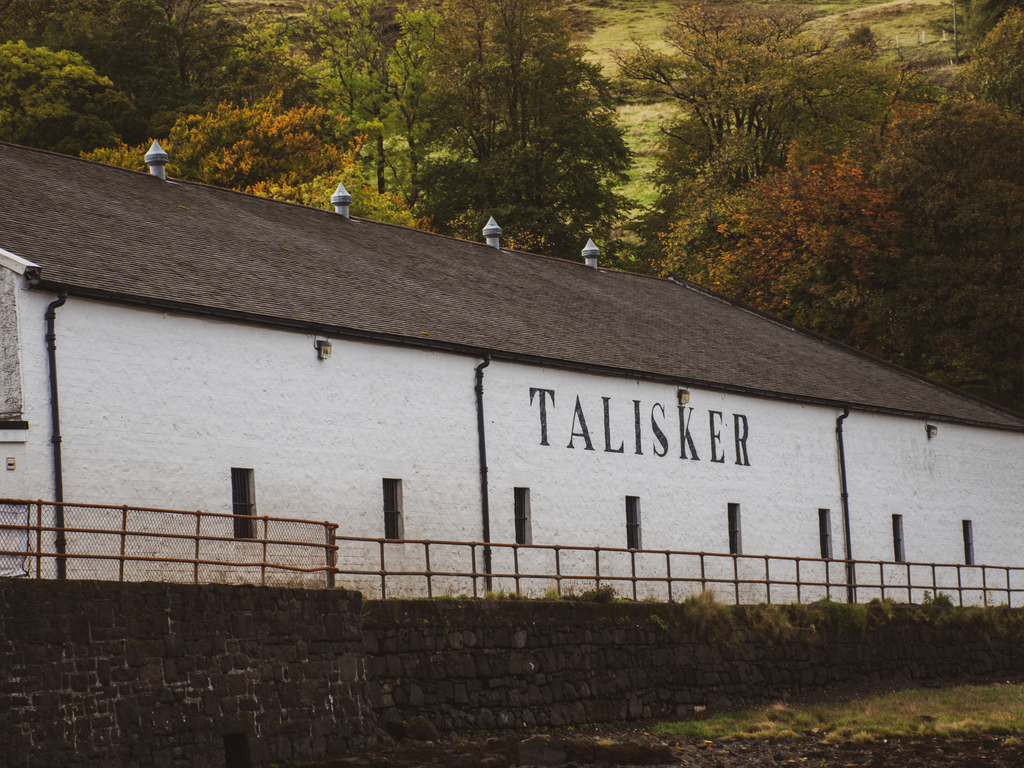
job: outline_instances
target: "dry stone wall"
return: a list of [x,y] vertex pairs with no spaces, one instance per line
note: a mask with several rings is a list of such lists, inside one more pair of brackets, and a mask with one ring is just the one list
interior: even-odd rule
[[599,604],[529,601],[363,601],[359,593],[337,590],[0,579],[0,764],[6,768],[50,768],[89,764],[113,768],[259,768],[291,760],[335,756],[372,746],[389,722],[423,717],[443,729],[517,728],[674,715],[776,699],[839,682],[985,677],[1024,673],[1023,638],[1016,622],[978,627],[941,626],[911,614],[880,629],[842,633],[814,632],[813,641],[773,642],[733,632],[726,641],[713,641],[687,627],[679,606],[660,604]]
[[360,594],[346,591],[142,583],[131,584],[79,581],[37,581],[0,579],[0,764],[8,768],[35,768],[101,765],[105,768],[262,766],[270,763],[361,749],[375,738],[365,696]]
[[776,700],[832,684],[885,680],[965,679],[1024,673],[1024,638],[1014,631],[947,626],[909,620],[873,630],[843,632],[815,631],[812,637],[793,642],[767,642],[750,634],[713,642],[687,628],[679,606],[645,603],[612,605],[526,601],[390,601],[369,603],[365,632],[371,705],[383,721],[423,716],[445,729],[516,728],[685,715],[702,706],[711,710]]

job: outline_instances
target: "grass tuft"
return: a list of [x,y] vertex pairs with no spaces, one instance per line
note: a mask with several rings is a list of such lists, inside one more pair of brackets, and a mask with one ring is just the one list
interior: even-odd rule
[[832,705],[819,705],[800,709],[781,702],[758,709],[718,714],[705,720],[658,724],[653,732],[709,739],[748,738],[786,738],[804,732],[823,733],[826,743],[847,742],[866,743],[883,738],[933,736],[956,738],[983,734],[1004,735],[1024,731],[1024,685],[1008,685],[977,687],[964,686],[938,690],[908,690]]
[[731,609],[717,600],[714,590],[707,589],[686,597],[680,605],[680,612],[685,623],[699,633],[712,637],[718,636],[730,632],[734,626],[735,620]]

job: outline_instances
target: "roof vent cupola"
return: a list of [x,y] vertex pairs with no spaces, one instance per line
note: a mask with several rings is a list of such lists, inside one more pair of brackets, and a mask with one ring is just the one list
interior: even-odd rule
[[353,200],[352,196],[347,190],[341,182],[331,197],[331,202],[335,207],[335,211],[346,218],[350,218],[349,207]]
[[598,267],[598,258],[600,255],[600,251],[592,239],[591,237],[584,248],[582,249],[581,254],[585,259],[587,266],[597,269]]
[[166,181],[165,167],[169,160],[169,156],[162,148],[158,141],[154,140],[144,159],[149,168],[150,174]]
[[497,224],[492,215],[483,230],[483,234],[485,237],[488,245],[500,250],[500,238],[502,231],[501,227]]

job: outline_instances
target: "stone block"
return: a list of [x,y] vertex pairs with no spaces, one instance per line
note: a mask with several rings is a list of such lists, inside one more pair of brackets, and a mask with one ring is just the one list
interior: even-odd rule
[[548,735],[541,735],[518,742],[516,746],[516,753],[519,765],[526,765],[551,766],[565,764],[568,759],[568,754],[564,747],[562,740]]

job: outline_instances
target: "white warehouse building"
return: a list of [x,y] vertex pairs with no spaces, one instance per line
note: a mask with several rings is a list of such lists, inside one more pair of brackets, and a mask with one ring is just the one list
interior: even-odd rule
[[[333,521],[340,535],[747,553],[815,558],[830,555],[870,560],[1019,565],[1024,503],[1024,417],[679,280],[651,278],[465,241],[0,143],[0,440],[6,461],[0,497],[230,512],[241,497],[256,514]],[[47,344],[48,312],[56,347],[52,367]],[[53,384],[58,393],[59,423],[53,423]]]

